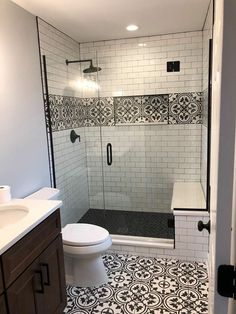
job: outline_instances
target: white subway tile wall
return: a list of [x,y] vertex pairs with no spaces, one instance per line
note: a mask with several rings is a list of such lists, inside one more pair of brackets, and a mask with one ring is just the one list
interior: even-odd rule
[[[105,197],[105,204],[107,209],[124,210],[170,212],[173,183],[177,181],[200,181],[201,136],[201,125],[190,124],[190,125],[149,125],[128,126],[102,127],[102,143]],[[87,147],[87,154],[89,181],[89,190],[90,208],[102,208],[103,203],[102,184],[102,163],[99,127],[94,127],[90,128],[85,128]],[[112,149],[113,161],[111,166],[107,166],[106,147],[107,143],[112,143]]]
[[45,55],[47,64],[47,73],[49,93],[51,94],[69,96],[81,96],[81,92],[75,89],[70,83],[74,81],[78,78],[80,71],[79,64],[70,64],[68,67],[65,63],[66,59],[73,60],[79,59],[79,43],[42,20],[38,19],[39,34],[40,38],[40,42],[41,56]]
[[90,208],[94,208],[103,209],[105,208],[104,200],[103,185],[103,164],[102,155],[101,150],[102,152],[101,136],[100,127],[85,127],[86,148],[87,158],[88,179],[89,189],[89,198]]
[[[188,92],[202,92],[202,31],[196,32],[190,32],[157,36],[94,42],[80,44],[80,48],[81,58],[85,59],[90,58],[94,59],[94,63],[98,62],[98,65],[103,69],[98,73],[98,77],[100,88],[100,94],[102,97],[111,96],[124,96]],[[167,61],[180,61],[180,72],[167,72],[166,65]]]
[[60,197],[63,201],[63,205],[61,209],[61,217],[63,226],[68,223],[75,223],[82,217],[89,208],[88,187],[86,151],[85,134],[84,128],[78,128],[74,130],[81,136],[81,142],[76,141],[73,145],[70,140],[70,130],[66,130],[57,132],[53,132],[54,153],[56,173],[56,178],[57,186],[60,190]]
[[197,226],[198,221],[201,220],[205,223],[209,221],[209,217],[202,216],[180,216],[176,215],[175,218],[175,249],[163,249],[144,247],[137,246],[119,245],[112,245],[110,251],[124,254],[128,254],[135,253],[141,256],[149,256],[159,258],[172,258],[193,261],[201,261],[206,262],[208,255],[208,246],[209,236],[208,231],[204,230],[201,232],[198,231]]

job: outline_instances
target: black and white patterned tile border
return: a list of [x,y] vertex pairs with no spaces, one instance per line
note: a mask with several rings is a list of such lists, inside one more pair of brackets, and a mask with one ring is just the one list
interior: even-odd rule
[[49,110],[50,107],[47,100],[45,93],[43,96],[44,104],[45,119],[46,127],[48,134],[50,131],[50,115],[49,111],[50,109]]
[[208,314],[208,279],[206,267],[205,263],[195,262],[187,262],[170,259],[152,258],[110,253],[103,255],[103,259],[109,278],[108,283],[99,287],[85,288],[67,286],[67,306],[64,313],[72,314],[159,314]]
[[56,95],[49,95],[50,113],[51,119],[51,123],[52,131],[58,131],[67,129],[76,128],[84,126],[85,114],[85,108],[80,98]]
[[170,94],[169,97],[169,124],[198,124],[202,123],[202,93],[196,93],[198,92],[194,93],[185,93],[177,94],[179,93]]
[[86,109],[86,113],[84,122],[84,126],[99,126],[101,125],[106,126],[110,126],[114,125],[114,111],[113,98],[111,97],[104,97],[100,98],[86,98],[82,99],[83,104]]
[[207,127],[208,125],[208,100],[209,102],[208,93],[208,89],[206,89],[203,91],[202,102],[202,124]]
[[50,95],[49,99],[52,131],[57,131],[74,128],[88,126],[112,126],[116,125],[151,124],[197,124],[202,123],[202,93],[183,93],[137,96],[108,97],[94,98],[82,98],[54,95]]
[[163,95],[155,95],[141,96],[119,97],[114,97],[115,119],[116,125],[123,124],[130,124],[137,123],[135,124],[145,123],[149,123],[168,124],[168,105],[169,101],[168,98],[168,94]]

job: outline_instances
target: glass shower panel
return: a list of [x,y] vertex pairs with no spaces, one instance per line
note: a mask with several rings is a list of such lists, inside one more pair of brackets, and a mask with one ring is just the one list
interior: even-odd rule
[[[92,116],[93,114],[90,109],[91,103],[98,99],[98,93],[97,74],[89,73],[84,73],[84,70],[90,68],[90,62],[72,62],[81,60],[81,58],[74,56],[61,56],[59,61],[58,57],[48,53],[46,56],[45,72],[47,73],[47,83],[44,75],[44,84],[46,83],[48,87],[49,108],[50,116],[49,122],[51,127],[52,149],[53,154],[52,158],[55,165],[55,185],[60,191],[60,197],[64,203],[61,209],[62,224],[73,223],[78,222],[94,203],[98,204],[99,208],[104,208],[103,191],[102,166],[100,128],[99,126],[94,127]],[[78,136],[74,142],[72,136],[73,132]],[[93,176],[91,180],[91,173]]]
[[[97,53],[95,49],[91,48],[89,50],[83,51],[83,49],[80,50],[80,54],[81,60],[92,60],[81,64],[82,76],[84,84],[82,99],[82,103],[85,109],[84,129],[85,133],[86,143],[87,165],[88,182],[89,192],[89,207],[91,212],[94,209],[104,209],[104,190],[103,169],[101,139],[101,116],[102,118],[101,105],[99,99],[100,86],[98,80],[99,67],[97,59]],[[87,67],[90,61],[90,68]]]

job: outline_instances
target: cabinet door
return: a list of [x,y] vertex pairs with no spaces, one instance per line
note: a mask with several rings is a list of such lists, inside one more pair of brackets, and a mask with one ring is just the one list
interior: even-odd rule
[[0,261],[0,296],[2,294],[4,289],[3,284],[3,279],[1,265],[1,259]]
[[38,269],[38,264],[36,260],[31,266],[27,268],[23,274],[7,289],[7,300],[10,314],[33,314],[38,313],[37,306],[37,295],[42,294],[43,290],[42,280],[43,280],[41,273]]
[[5,298],[4,295],[1,295],[0,298],[0,313],[3,314],[7,314],[6,306],[5,302]]
[[53,213],[46,219],[37,226],[14,245],[2,255],[2,263],[5,283],[7,289],[24,271],[50,244],[60,233],[61,229],[60,222],[60,214],[59,209]]
[[38,309],[40,314],[51,314],[62,313],[62,312],[66,305],[66,288],[65,284],[64,261],[62,239],[60,234],[48,247],[40,256],[39,259],[40,267],[43,274],[44,290],[44,294],[37,294],[38,305]]

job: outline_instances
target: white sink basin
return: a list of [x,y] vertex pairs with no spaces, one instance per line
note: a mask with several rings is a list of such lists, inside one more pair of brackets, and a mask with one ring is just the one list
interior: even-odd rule
[[3,228],[9,225],[15,224],[16,223],[22,219],[29,213],[29,209],[25,206],[16,204],[11,204],[7,205],[0,205],[0,228]]

